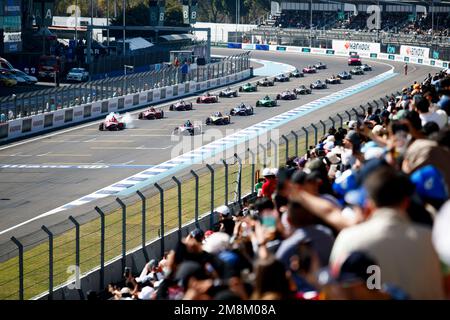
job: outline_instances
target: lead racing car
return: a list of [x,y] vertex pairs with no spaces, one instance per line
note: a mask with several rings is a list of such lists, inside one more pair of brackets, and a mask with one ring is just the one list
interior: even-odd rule
[[373,67],[367,64],[363,64],[361,67],[363,71],[370,71],[374,70],[371,68]]
[[244,84],[245,85],[239,87],[239,92],[256,92],[257,90],[257,85],[254,85],[250,83],[248,83]]
[[298,87],[293,90],[297,95],[299,94],[301,95],[310,94],[312,93],[311,89],[308,88],[304,85],[302,85]]
[[286,90],[277,95],[277,100],[293,100],[297,99],[297,95],[296,93],[289,90]]
[[363,75],[365,74],[363,69],[362,68],[358,66],[359,67],[356,67],[350,70],[350,74],[355,75]]
[[238,95],[238,94],[237,90],[233,90],[229,87],[224,90],[220,91],[219,96],[220,97],[226,97],[230,98],[233,97],[237,97]]
[[273,107],[277,106],[277,104],[276,100],[273,99],[268,96],[265,96],[265,97],[261,99],[256,102],[256,107]]
[[224,115],[220,112],[215,112],[207,118],[205,122],[207,126],[208,125],[227,125],[231,123],[231,116],[229,115]]
[[161,108],[157,108],[151,107],[150,108],[138,114],[138,119],[144,119],[149,120],[160,119],[164,118],[164,112]]
[[316,80],[316,81],[311,84],[310,83],[310,88],[313,89],[325,89],[327,88],[327,84],[323,82],[320,80]]
[[169,106],[169,110],[172,111],[185,111],[192,110],[193,108],[192,102],[188,103],[183,100],[180,100],[180,101],[174,104],[172,104]]
[[104,120],[104,121],[99,124],[99,130],[102,131],[106,130],[111,131],[117,131],[125,129],[126,125],[126,122],[123,116],[122,116],[118,113],[112,112],[108,114]]
[[240,104],[232,109],[231,108],[230,114],[231,116],[235,116],[237,115],[242,116],[246,116],[253,115],[254,111],[252,106],[246,105],[244,103],[240,103]]
[[258,81],[257,84],[257,85],[266,87],[273,86],[274,86],[274,80],[269,80],[268,78],[264,78],[264,79]]
[[201,103],[218,103],[219,101],[219,97],[216,95],[211,95],[208,91],[201,96],[197,97],[197,98],[196,102],[200,104]]
[[182,126],[176,127],[174,129],[172,133],[174,135],[191,135],[191,136],[202,133],[202,130],[200,126],[192,124],[188,119]]

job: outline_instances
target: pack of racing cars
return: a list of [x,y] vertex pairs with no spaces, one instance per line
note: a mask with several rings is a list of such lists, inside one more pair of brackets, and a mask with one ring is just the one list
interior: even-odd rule
[[[304,95],[311,94],[313,89],[327,89],[329,84],[340,84],[342,80],[351,80],[353,75],[364,75],[366,71],[372,71],[373,67],[367,64],[362,64],[358,55],[353,55],[349,57],[348,64],[357,66],[348,71],[343,71],[324,80],[317,80],[313,82],[308,86],[300,85],[292,89],[287,89],[277,94],[275,98],[266,95],[262,98],[256,101],[256,107],[275,107],[278,105],[277,100],[296,100],[298,95]],[[216,95],[206,92],[196,98],[196,103],[202,104],[219,103],[219,97],[224,97],[228,98],[239,97],[238,92],[254,92],[258,91],[258,86],[269,87],[274,86],[276,82],[286,82],[293,78],[299,78],[304,77],[306,73],[317,73],[317,70],[328,68],[321,62],[306,66],[302,70],[296,69],[286,74],[280,74],[271,79],[266,77],[257,81],[256,83],[246,83],[240,86],[236,90],[229,87],[223,89]],[[242,102],[230,110],[229,114],[226,115],[219,111],[213,113],[206,118],[205,125],[227,125],[231,123],[231,116],[249,116],[254,114],[254,110],[252,106]],[[129,114],[121,115],[116,112],[110,112],[99,125],[99,131],[119,131],[131,126],[132,121]],[[179,135],[194,135],[202,133],[202,129],[201,125],[194,125],[188,119],[184,124],[175,128],[172,133]],[[165,115],[163,109],[151,106],[147,109],[138,113],[138,119],[145,120],[163,119]],[[169,105],[169,111],[186,111],[193,110],[193,103],[180,100]]]

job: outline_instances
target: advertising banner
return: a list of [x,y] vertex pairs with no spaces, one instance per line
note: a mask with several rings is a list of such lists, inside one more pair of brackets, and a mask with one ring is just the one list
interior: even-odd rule
[[374,43],[354,41],[338,40],[332,40],[332,47],[334,51],[335,49],[335,54],[339,55],[340,54],[348,54],[351,52],[356,52],[364,56],[370,56],[370,53],[381,53],[380,47],[380,43]]
[[418,47],[406,45],[401,45],[400,50],[400,55],[408,56],[412,56],[422,58],[428,58],[429,56],[430,49],[428,48],[422,47]]

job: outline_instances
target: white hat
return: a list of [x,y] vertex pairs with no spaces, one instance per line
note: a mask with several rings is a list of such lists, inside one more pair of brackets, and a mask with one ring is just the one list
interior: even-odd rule
[[327,135],[326,141],[331,142],[335,142],[335,138],[334,135],[329,135],[328,137]]
[[203,246],[203,250],[211,254],[216,254],[229,248],[229,246],[230,236],[227,234],[223,232],[215,232],[210,236],[206,239],[205,243]]
[[229,206],[223,205],[219,207],[218,206],[215,211],[223,215],[224,216],[228,216],[230,213],[230,211],[228,207]]
[[270,176],[274,175],[271,169],[272,168],[264,168],[262,174],[264,176]]
[[385,128],[381,125],[375,125],[372,130],[372,132],[373,134],[378,136],[384,134],[385,132]]
[[384,149],[380,147],[372,147],[366,150],[364,154],[364,159],[367,160],[368,160],[376,158],[381,158],[384,154]]
[[272,175],[276,176],[278,173],[278,168],[272,168],[270,169],[272,173]]
[[352,120],[347,123],[349,124],[347,124],[349,129],[356,129],[357,127],[357,121],[353,120]]
[[151,300],[152,295],[155,291],[155,289],[149,286],[146,286],[142,288],[141,292],[139,292],[138,297],[141,300]]
[[450,248],[448,244],[450,243],[450,234],[448,231],[448,227],[450,223],[450,201],[448,200],[441,208],[437,215],[436,215],[433,227],[432,236],[433,243],[441,261],[450,266]]

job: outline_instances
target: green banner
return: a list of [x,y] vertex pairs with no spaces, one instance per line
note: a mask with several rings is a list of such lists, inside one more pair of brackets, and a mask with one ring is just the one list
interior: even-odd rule
[[434,66],[435,65],[435,61],[433,60],[432,60],[429,62],[431,63],[429,64]]
[[418,59],[418,63],[422,64],[423,63],[423,59]]
[[409,57],[404,57],[404,61],[407,62],[409,62]]
[[370,53],[370,58],[377,58],[377,53]]
[[330,49],[328,49],[327,51],[326,49],[326,54],[329,55],[334,55],[335,53],[335,51]]
[[390,60],[395,60],[395,56],[393,55],[389,55],[388,58]]
[[310,48],[302,48],[302,52],[308,53],[312,51],[311,50]]

